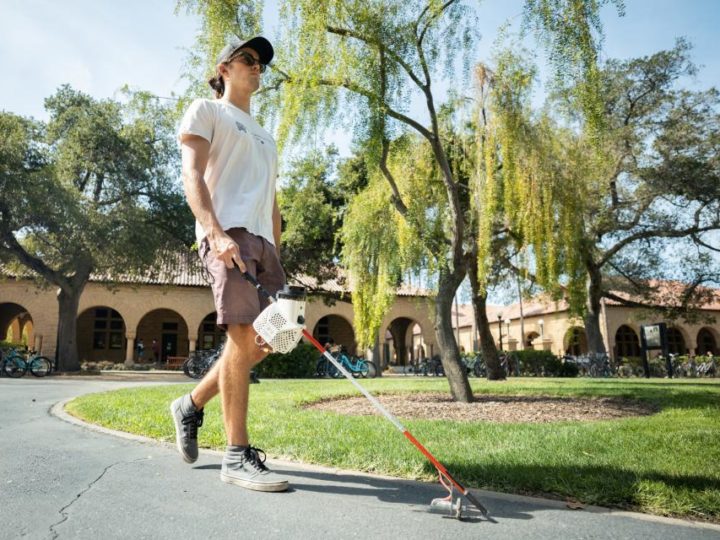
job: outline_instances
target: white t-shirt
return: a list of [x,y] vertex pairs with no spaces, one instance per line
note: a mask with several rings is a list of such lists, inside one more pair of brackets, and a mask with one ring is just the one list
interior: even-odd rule
[[[178,141],[184,133],[202,137],[210,142],[209,158],[204,177],[209,191],[216,216],[224,231],[234,227],[244,227],[250,232],[267,240],[274,245],[272,214],[277,174],[277,148],[272,136],[247,113],[231,104],[221,100],[196,99],[187,110],[181,122],[178,134]],[[207,234],[196,220],[196,237],[199,243]]]

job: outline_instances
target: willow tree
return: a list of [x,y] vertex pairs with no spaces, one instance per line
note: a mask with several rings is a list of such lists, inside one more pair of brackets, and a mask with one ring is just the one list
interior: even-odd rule
[[[462,187],[450,164],[448,142],[443,139],[438,114],[440,103],[436,87],[439,80],[456,87],[467,82],[479,26],[474,4],[460,0],[363,1],[357,0],[287,0],[281,4],[281,35],[275,40],[277,52],[259,112],[277,117],[277,134],[281,143],[298,142],[333,123],[351,128],[359,139],[368,141],[367,157],[385,184],[370,183],[367,213],[376,217],[364,235],[348,235],[357,243],[345,242],[346,261],[355,283],[353,301],[362,344],[369,345],[379,326],[387,299],[396,285],[397,272],[407,259],[397,254],[417,251],[403,249],[404,242],[422,246],[426,259],[434,261],[437,278],[434,315],[437,340],[453,397],[461,402],[473,399],[452,329],[451,308],[454,294],[467,272],[467,208],[463,206]],[[414,225],[409,196],[401,191],[398,173],[391,170],[392,142],[411,132],[425,141],[443,189],[442,238],[425,234]],[[583,42],[603,0],[568,0],[561,2],[527,0],[526,17],[530,24],[567,65],[576,66],[576,56],[596,51]],[[262,4],[258,1],[209,2],[197,0],[182,0],[177,4],[201,15],[203,30],[197,49],[199,57],[210,59],[229,35],[247,36],[257,28]],[[372,234],[381,223],[397,223],[399,219],[405,225],[396,227],[398,237]],[[415,111],[410,105],[415,97],[423,104]]]
[[[589,349],[597,353],[606,352],[600,330],[601,300],[604,296],[632,306],[658,307],[658,289],[650,284],[650,278],[681,277],[688,284],[661,299],[673,306],[673,313],[688,315],[687,307],[700,300],[702,283],[717,278],[708,254],[717,248],[706,235],[720,228],[720,176],[717,165],[717,143],[720,132],[718,91],[692,92],[676,88],[678,78],[696,71],[688,56],[688,45],[680,40],[674,49],[630,61],[609,61],[600,68],[602,117],[589,122],[577,86],[558,91],[544,114],[533,114],[529,107],[530,68],[508,53],[498,64],[491,108],[494,114],[486,136],[496,139],[498,153],[492,152],[492,144],[485,147],[487,173],[481,181],[481,214],[485,220],[479,251],[488,253],[492,230],[501,227],[527,253],[526,265],[531,265],[541,286],[569,300],[571,310],[584,318]],[[703,265],[682,263],[683,275],[664,262],[677,240],[693,246]],[[617,289],[634,294],[635,300],[616,294]],[[480,268],[481,277],[488,267],[487,256]],[[501,170],[491,161],[499,156]],[[555,119],[548,117],[549,110],[557,112]]]

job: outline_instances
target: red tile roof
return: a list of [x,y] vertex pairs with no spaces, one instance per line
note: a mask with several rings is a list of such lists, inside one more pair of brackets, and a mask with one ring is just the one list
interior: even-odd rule
[[[205,271],[196,252],[187,250],[178,252],[167,252],[159,257],[156,266],[141,274],[122,274],[113,276],[109,274],[93,273],[90,278],[90,282],[122,284],[175,286],[184,287],[205,287],[209,285],[204,276]],[[318,288],[317,279],[309,276],[300,276],[291,280],[291,284],[301,285],[311,290],[326,292],[332,294],[350,294],[351,290],[348,280],[341,277],[327,281]],[[36,274],[25,268],[17,269],[13,266],[0,264],[0,277],[23,279],[31,279]],[[434,292],[428,290],[415,287],[402,286],[395,291],[398,296],[431,296]]]

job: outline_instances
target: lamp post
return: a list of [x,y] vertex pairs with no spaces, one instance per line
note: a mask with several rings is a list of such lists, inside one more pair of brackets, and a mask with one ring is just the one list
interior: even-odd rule
[[498,327],[499,335],[499,348],[502,352],[503,348],[502,335],[502,314],[499,313],[497,316]]

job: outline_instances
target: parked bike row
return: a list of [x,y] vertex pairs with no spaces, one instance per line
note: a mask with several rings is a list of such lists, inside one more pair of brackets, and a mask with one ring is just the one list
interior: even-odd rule
[[[184,362],[182,368],[185,375],[193,379],[200,380],[207,374],[220,357],[224,344],[221,344],[218,348],[192,351]],[[251,383],[258,383],[260,382],[255,371],[251,370],[250,375]]]

